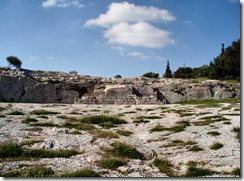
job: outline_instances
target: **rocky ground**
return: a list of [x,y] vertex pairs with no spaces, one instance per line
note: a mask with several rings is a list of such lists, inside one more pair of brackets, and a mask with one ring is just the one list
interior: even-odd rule
[[[212,171],[211,177],[237,177],[232,172],[235,168],[240,168],[240,143],[233,128],[240,128],[240,103],[222,103],[217,105],[182,105],[178,104],[156,105],[133,105],[129,106],[121,105],[95,105],[73,104],[40,104],[18,103],[0,103],[0,142],[3,144],[10,140],[17,142],[24,149],[67,150],[76,149],[79,153],[68,158],[56,157],[58,158],[45,158],[18,160],[19,159],[0,159],[0,173],[2,174],[19,170],[25,170],[37,165],[52,168],[56,175],[66,172],[73,172],[85,168],[90,168],[104,177],[167,177],[171,175],[156,166],[154,160],[168,160],[170,172],[175,175],[182,176],[188,172],[188,168],[190,161],[197,162],[197,168],[208,169]],[[111,144],[115,142],[125,143],[134,147],[143,155],[143,159],[124,159],[124,164],[114,169],[109,169],[101,166],[100,162],[113,156],[106,153],[106,149],[112,148]],[[95,124],[92,124],[93,128],[82,128],[73,126],[65,126],[68,118],[72,117],[77,118],[90,117],[95,115],[100,115],[115,116],[126,121],[124,124],[115,124],[114,127],[108,127]],[[39,115],[33,114],[33,110],[44,110],[54,112],[51,114],[45,114]],[[38,122],[22,122],[27,118],[35,118]],[[216,143],[222,144],[222,148],[217,149],[210,148]],[[50,122],[49,126],[39,125],[36,123],[45,123]],[[13,111],[19,111],[24,115],[15,115]],[[114,133],[112,137],[110,134],[103,136],[104,130],[107,133]],[[201,148],[201,150],[194,150],[194,148]]]

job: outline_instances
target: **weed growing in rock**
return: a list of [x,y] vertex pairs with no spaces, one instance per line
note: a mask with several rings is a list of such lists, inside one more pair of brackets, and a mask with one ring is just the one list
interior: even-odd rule
[[80,114],[78,112],[74,111],[73,111],[68,114]]
[[194,146],[187,151],[199,152],[197,151],[202,151],[203,149],[197,146]]
[[100,175],[96,172],[89,168],[84,168],[84,169],[76,171],[76,172],[67,173],[63,174],[62,174],[58,177],[100,177]]
[[209,175],[213,175],[214,173],[214,172],[208,169],[196,168],[197,166],[197,162],[190,161],[188,164],[188,169],[185,175],[183,176],[186,177],[197,177]]
[[34,118],[30,118],[28,117],[24,120],[20,122],[23,123],[28,123],[33,122],[37,122],[39,121]]
[[230,120],[222,116],[216,115],[214,116],[209,116],[201,118],[201,119],[205,120],[203,121],[193,122],[194,126],[201,126],[208,125],[212,123],[219,122],[227,120]]
[[137,150],[137,149],[130,145],[123,143],[119,142],[115,142],[110,145],[114,147],[110,149],[105,149],[105,153],[106,152],[113,155],[117,157],[127,158],[134,159],[143,159],[143,158],[142,154],[138,151]]
[[35,166],[35,167],[28,170],[15,171],[7,173],[2,174],[3,177],[52,177],[54,173],[54,172],[51,168],[47,168],[42,166]]
[[208,132],[206,133],[212,136],[219,136],[221,134],[219,132],[213,131],[212,132]]
[[187,127],[185,126],[189,126],[189,121],[181,121],[176,123],[180,125],[178,125],[168,128],[166,128],[160,125],[155,126],[154,128],[150,129],[150,132],[159,131],[171,131],[176,133],[177,132],[185,131],[183,130]]
[[129,136],[134,133],[131,133],[133,132],[123,130],[119,130],[115,133],[117,133],[124,136]]
[[59,127],[59,125],[56,125],[52,122],[54,121],[48,121],[50,122],[40,123],[32,123],[31,126],[37,126],[50,127]]
[[240,127],[234,127],[232,131],[233,131],[237,133],[236,138],[240,143]]
[[94,124],[99,124],[107,122],[110,122],[114,124],[121,124],[128,123],[122,119],[115,117],[103,115],[95,115],[97,116],[85,117],[79,120],[80,122]]
[[108,138],[106,139],[115,138],[119,138],[118,134],[114,133],[110,131],[103,131],[99,130],[95,132],[95,135],[93,139],[96,140],[98,138]]
[[0,158],[4,158],[19,157],[22,153],[23,151],[18,144],[12,141],[9,141],[5,143],[0,145]]
[[17,110],[13,111],[7,114],[8,115],[25,115],[20,111]]
[[30,114],[41,115],[42,115],[45,114],[43,115],[48,114],[60,114],[60,112],[55,112],[44,110],[34,110],[30,112]]
[[230,125],[232,123],[228,121],[221,123],[224,124]]
[[210,148],[210,149],[215,150],[219,149],[223,147],[223,144],[219,143],[217,143],[213,144]]
[[239,175],[240,177],[240,168],[236,168],[232,170],[231,174],[234,175]]
[[48,119],[48,117],[44,115],[40,115],[42,116],[38,116],[37,118]]
[[172,143],[171,143],[167,145],[161,146],[164,147],[170,147],[179,146],[192,145],[197,144],[197,142],[189,141],[185,142],[181,140],[173,140]]
[[81,133],[77,130],[67,133],[70,134],[83,134]]
[[172,166],[168,160],[160,159],[155,159],[153,163],[157,168],[158,166],[158,170],[159,169],[161,173],[165,173],[167,176],[172,177],[176,177],[176,176],[171,169]]
[[43,142],[43,140],[39,140],[34,139],[30,140],[29,140],[21,143],[20,146],[29,145],[31,145],[35,143]]
[[57,118],[65,119],[69,119],[70,118],[65,115],[60,115],[62,116],[57,116]]
[[114,158],[108,158],[110,159],[105,159],[98,162],[98,166],[105,168],[114,170],[118,168],[118,167],[123,165],[127,163],[124,161],[125,160]]
[[25,157],[30,158],[28,157],[35,158],[53,158],[58,157],[69,158],[70,156],[79,154],[79,152],[75,150],[57,150],[59,151],[47,150],[31,149],[32,150],[27,150],[23,151],[22,155],[21,156],[21,157]]
[[100,110],[94,109],[89,111],[93,112],[100,112]]
[[110,110],[106,110],[105,109],[104,114],[107,114],[111,112]]
[[137,111],[142,111],[142,108],[136,108]]

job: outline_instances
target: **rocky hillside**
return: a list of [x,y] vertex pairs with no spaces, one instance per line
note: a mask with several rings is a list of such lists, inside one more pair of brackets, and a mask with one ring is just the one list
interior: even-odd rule
[[192,105],[171,104],[167,105],[108,105],[60,104],[0,103],[0,174],[5,177],[14,176],[46,176],[50,177],[91,176],[114,177],[200,177],[235,177],[240,175],[240,103],[231,103]]
[[214,99],[225,99],[237,97],[238,99],[240,96],[240,84],[227,84],[217,80],[210,80],[194,83],[190,81],[179,79],[165,79],[167,78],[152,79],[143,77],[127,78],[115,79],[117,78],[111,78],[93,77],[81,75],[70,74],[61,72],[39,71],[34,71],[22,69],[12,70],[7,70],[3,68],[0,68],[0,101],[22,102],[35,103],[59,103],[106,104],[145,105],[155,104],[172,103],[189,100]]

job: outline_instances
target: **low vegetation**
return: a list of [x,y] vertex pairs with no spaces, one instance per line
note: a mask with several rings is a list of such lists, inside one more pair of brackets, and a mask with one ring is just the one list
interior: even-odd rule
[[219,132],[215,131],[210,131],[212,132],[208,132],[206,133],[212,136],[219,136],[221,134]]
[[197,164],[199,163],[191,161],[188,164],[188,169],[185,175],[183,176],[186,177],[200,177],[210,175],[214,175],[212,174],[216,173],[208,169],[198,168],[197,169]]
[[219,143],[214,143],[210,148],[210,149],[215,150],[222,148],[224,145],[218,142]]
[[197,151],[203,151],[203,149],[198,146],[194,146],[187,151],[199,152]]
[[142,154],[138,151],[137,150],[137,149],[130,145],[123,143],[119,142],[115,142],[110,145],[114,147],[110,149],[104,149],[105,151],[106,152],[113,155],[117,157],[125,158],[136,159],[143,159],[143,158]]
[[132,133],[132,132],[124,130],[119,130],[115,133],[117,133],[124,136],[129,136],[134,133]]
[[30,112],[30,114],[41,115],[42,115],[45,114],[43,115],[48,114],[60,114],[60,112],[56,112],[44,110],[34,110]]
[[116,170],[118,167],[123,165],[127,163],[123,160],[125,159],[112,158],[108,158],[110,159],[104,159],[98,162],[98,166],[109,169]]
[[181,140],[173,140],[172,143],[171,143],[167,145],[161,146],[165,148],[168,147],[180,146],[191,145],[197,144],[197,142],[189,141],[185,142]]
[[234,127],[232,131],[236,132],[236,138],[240,143],[240,127]]
[[7,114],[8,115],[25,115],[20,111],[17,110],[13,111]]
[[157,168],[158,166],[158,170],[159,169],[161,173],[165,173],[165,174],[170,177],[174,177],[178,176],[174,174],[172,170],[172,166],[168,160],[164,159],[155,159],[153,163]]
[[179,122],[175,122],[179,125],[176,125],[172,127],[166,128],[160,125],[155,126],[154,128],[150,129],[150,132],[161,131],[171,131],[177,133],[175,132],[180,132],[184,131],[185,127],[190,125],[189,122],[190,121],[181,121]]
[[34,118],[31,118],[27,117],[26,119],[21,122],[22,123],[28,123],[33,122],[37,122],[39,121]]

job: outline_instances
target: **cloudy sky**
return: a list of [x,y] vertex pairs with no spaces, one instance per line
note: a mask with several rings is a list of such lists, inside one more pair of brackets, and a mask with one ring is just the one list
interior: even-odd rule
[[234,41],[240,38],[240,1],[236,0],[130,0],[126,1],[110,0],[0,0],[0,66],[7,66],[6,56],[17,56],[23,63],[21,68],[36,70],[68,72],[74,70],[80,74],[93,76],[112,77],[119,74],[123,77],[135,77],[151,71],[158,73],[162,76],[166,69],[167,60],[169,60],[171,70],[175,71],[181,66],[198,67],[207,64],[221,52],[222,42],[227,47]]

